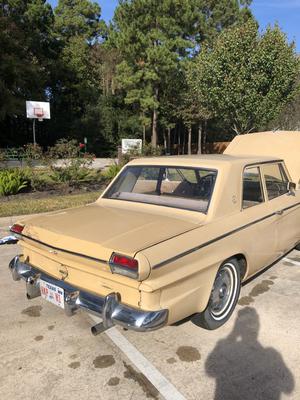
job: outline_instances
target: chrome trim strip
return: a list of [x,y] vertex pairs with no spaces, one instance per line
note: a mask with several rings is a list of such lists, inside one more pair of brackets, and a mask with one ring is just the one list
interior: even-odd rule
[[[103,263],[108,264],[108,261],[101,259],[100,259],[79,253],[56,247],[48,244],[39,240],[23,234],[20,234],[21,238],[23,237],[27,239],[31,240],[44,246],[51,249],[51,250],[58,251],[69,254],[81,257],[95,261]],[[51,252],[54,254],[57,254],[53,252]]]
[[[229,236],[247,228],[255,224],[263,221],[269,218],[274,216],[278,216],[277,211],[266,216],[245,225],[228,232],[202,244],[188,250],[168,259],[157,264],[152,267],[152,269],[155,269],[160,268],[170,263],[175,261],[180,258],[184,257],[192,253],[210,245]],[[294,205],[285,208],[281,210],[279,210],[283,212],[298,206],[300,205],[300,201]]]
[[275,160],[261,161],[250,163],[245,165],[245,169],[246,168],[249,166],[258,166],[262,164],[276,163],[283,162],[285,161],[282,159],[273,159]]

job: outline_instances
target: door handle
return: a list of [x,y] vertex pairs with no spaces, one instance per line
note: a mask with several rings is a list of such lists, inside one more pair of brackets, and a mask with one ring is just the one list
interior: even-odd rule
[[283,210],[279,210],[274,213],[277,215],[281,215],[285,212]]

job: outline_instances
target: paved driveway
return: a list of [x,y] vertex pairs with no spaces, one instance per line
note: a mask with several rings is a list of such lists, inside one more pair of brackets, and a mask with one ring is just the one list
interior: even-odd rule
[[[210,332],[201,329],[188,322],[179,326],[169,327],[150,333],[140,334],[115,328],[95,338],[89,332],[92,321],[88,315],[81,313],[69,318],[59,309],[39,298],[28,301],[25,296],[24,282],[13,282],[7,269],[8,262],[19,250],[17,245],[0,247],[0,289],[1,293],[0,322],[0,399],[41,400],[145,399],[248,400],[259,400],[300,399],[300,252],[294,251],[263,274],[243,287],[239,304],[231,320],[219,330]],[[0,230],[0,236],[4,236],[4,226]]]

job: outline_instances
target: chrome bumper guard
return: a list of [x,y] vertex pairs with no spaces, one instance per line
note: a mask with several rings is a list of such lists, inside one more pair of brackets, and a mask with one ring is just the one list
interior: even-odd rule
[[120,295],[117,293],[111,293],[105,297],[99,296],[93,294],[79,289],[63,281],[53,278],[27,263],[20,260],[20,256],[16,256],[10,261],[9,266],[13,280],[17,281],[21,279],[25,280],[26,284],[27,298],[32,299],[41,295],[40,288],[40,279],[64,289],[64,308],[66,315],[70,316],[74,314],[78,309],[82,309],[99,317],[102,318],[102,322],[92,327],[91,330],[94,335],[101,333],[113,326],[118,325],[126,329],[142,332],[152,331],[161,328],[166,324],[168,316],[168,310],[150,311],[144,311],[125,305],[120,302]]

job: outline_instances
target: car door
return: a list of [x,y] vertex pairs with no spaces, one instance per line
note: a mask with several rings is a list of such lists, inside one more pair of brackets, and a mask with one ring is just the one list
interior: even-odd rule
[[287,172],[283,163],[282,162],[264,164],[262,167],[263,182],[265,187],[267,199],[272,211],[275,213],[277,221],[277,253],[279,257],[293,248],[300,240],[300,192],[289,193],[288,188],[288,184],[289,180]]
[[247,254],[250,261],[249,264],[249,274],[252,275],[260,269],[274,262],[277,257],[276,249],[277,251],[277,219],[270,209],[269,203],[267,202],[261,175],[260,166],[249,166],[244,169],[243,178],[243,189],[242,208],[243,218],[249,221],[247,230],[248,234],[246,245],[247,247]]

